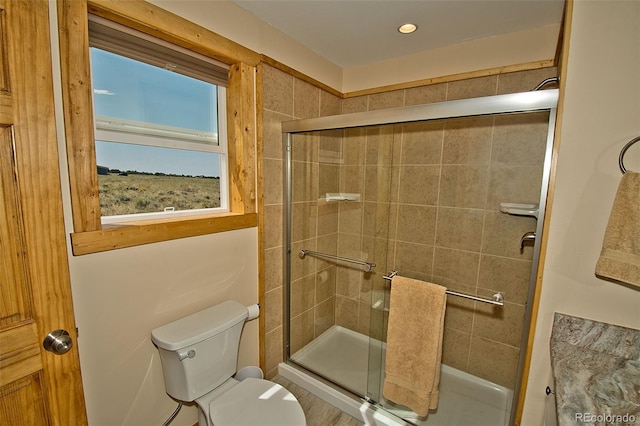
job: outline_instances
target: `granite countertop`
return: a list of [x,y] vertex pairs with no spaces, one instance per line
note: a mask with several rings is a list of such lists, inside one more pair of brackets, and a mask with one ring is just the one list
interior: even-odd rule
[[628,328],[556,313],[554,319],[551,341],[551,357],[555,386],[558,425],[640,425],[640,330]]

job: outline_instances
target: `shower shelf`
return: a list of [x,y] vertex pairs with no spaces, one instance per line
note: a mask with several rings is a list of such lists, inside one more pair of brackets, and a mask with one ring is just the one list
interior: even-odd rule
[[363,265],[365,272],[370,272],[377,265],[364,261],[347,258],[329,254],[309,250],[303,249],[299,253],[299,258],[304,259],[306,255],[308,255],[327,258],[335,260]]
[[500,203],[500,212],[505,213],[512,215],[525,216],[529,216],[533,217],[538,218],[539,208],[538,204],[507,203],[506,203]]
[[361,195],[358,193],[326,193],[325,199],[319,199],[328,202],[333,201],[352,201],[361,202]]

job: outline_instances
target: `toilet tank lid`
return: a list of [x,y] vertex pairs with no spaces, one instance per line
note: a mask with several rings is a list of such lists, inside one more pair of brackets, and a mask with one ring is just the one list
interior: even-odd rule
[[167,350],[178,350],[193,345],[216,335],[226,330],[232,326],[246,319],[248,314],[246,307],[235,301],[227,301],[220,304],[210,307],[154,329],[151,333],[152,340],[157,346]]

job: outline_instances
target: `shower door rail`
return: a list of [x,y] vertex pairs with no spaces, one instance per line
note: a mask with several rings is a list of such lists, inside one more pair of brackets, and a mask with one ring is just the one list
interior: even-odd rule
[[529,112],[556,108],[559,95],[559,89],[550,89],[539,91],[525,92],[491,96],[401,107],[307,119],[301,119],[282,122],[283,137],[286,145],[288,134],[294,133],[333,129],[338,129],[394,123],[403,123],[417,121],[489,115],[495,114]]
[[304,259],[308,255],[326,258],[340,261],[350,263],[358,264],[364,266],[364,272],[370,272],[376,266],[374,263],[358,260],[343,257],[324,253],[314,251],[305,249],[301,249],[299,253],[299,258]]

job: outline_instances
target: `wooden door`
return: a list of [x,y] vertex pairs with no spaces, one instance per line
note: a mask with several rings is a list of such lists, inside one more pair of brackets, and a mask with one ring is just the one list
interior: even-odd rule
[[[46,0],[0,0],[0,425],[67,425],[87,423],[77,350],[63,218],[54,113],[49,33],[48,4]],[[47,333],[57,329],[69,330],[74,347],[63,356],[44,350],[42,343]]]

